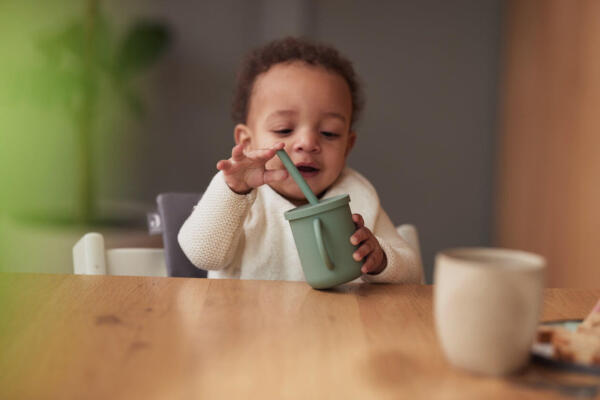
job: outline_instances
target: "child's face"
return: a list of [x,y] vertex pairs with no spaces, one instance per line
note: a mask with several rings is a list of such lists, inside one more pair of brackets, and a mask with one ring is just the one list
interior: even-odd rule
[[[250,101],[246,125],[236,125],[235,132],[236,143],[245,143],[249,149],[258,149],[267,148],[276,143],[283,142],[286,150],[315,194],[319,195],[332,185],[344,168],[347,157],[354,143],[356,135],[350,130],[352,106],[350,89],[343,77],[326,69],[301,62],[277,64],[256,78]],[[290,176],[283,181],[270,184],[272,188],[285,197],[297,203],[304,201],[304,195]],[[267,169],[284,169],[279,157],[274,157],[266,165]]]

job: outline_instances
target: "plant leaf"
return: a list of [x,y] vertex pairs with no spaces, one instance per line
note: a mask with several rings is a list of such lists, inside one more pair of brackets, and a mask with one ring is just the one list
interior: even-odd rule
[[171,38],[170,32],[164,24],[153,21],[143,20],[135,23],[128,31],[121,42],[116,55],[115,66],[117,76],[123,80],[128,79],[153,65],[159,58],[168,46]]

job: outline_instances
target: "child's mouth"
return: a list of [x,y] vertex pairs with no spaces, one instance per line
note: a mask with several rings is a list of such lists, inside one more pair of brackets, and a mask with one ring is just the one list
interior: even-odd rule
[[305,166],[299,165],[297,167],[299,171],[304,178],[308,178],[316,176],[319,172],[319,169],[314,167],[309,166]]

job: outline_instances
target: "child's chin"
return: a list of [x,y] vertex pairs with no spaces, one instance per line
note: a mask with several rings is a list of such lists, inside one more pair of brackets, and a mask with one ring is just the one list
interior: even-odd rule
[[276,191],[278,194],[292,202],[296,203],[306,201],[306,199],[302,192],[297,188],[292,188],[284,187],[276,185],[270,185],[272,189]]
[[[271,186],[274,190],[287,199],[295,203],[306,203],[307,199],[297,185],[296,185],[294,181],[291,185],[280,186],[278,187],[274,185]],[[315,195],[319,196],[324,189],[314,188],[311,184],[311,189]]]

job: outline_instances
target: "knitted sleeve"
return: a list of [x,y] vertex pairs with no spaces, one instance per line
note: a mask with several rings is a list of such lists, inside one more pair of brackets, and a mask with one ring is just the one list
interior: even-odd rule
[[407,283],[420,283],[422,272],[417,261],[417,256],[413,249],[402,238],[399,234],[385,211],[380,207],[378,211],[373,230],[373,233],[379,242],[387,258],[387,267],[380,273],[375,275],[363,274],[362,277],[363,281],[370,282]]
[[246,195],[239,195],[232,191],[224,181],[223,175],[220,171],[212,180],[199,202],[181,228],[178,235],[178,241],[184,253],[195,266],[208,270],[216,270],[225,268],[233,259],[242,233],[244,220],[256,198],[256,189]]

